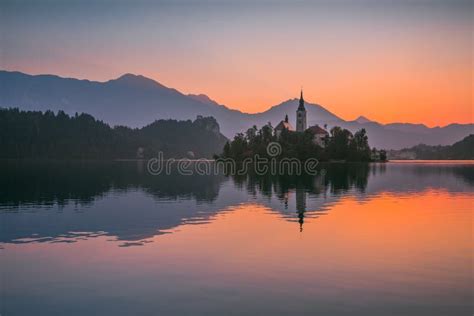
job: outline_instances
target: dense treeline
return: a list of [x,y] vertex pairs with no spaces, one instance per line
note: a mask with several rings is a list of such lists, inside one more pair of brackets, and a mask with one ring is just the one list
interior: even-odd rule
[[262,157],[268,157],[267,152],[267,147],[270,142],[277,142],[281,145],[282,151],[278,158],[297,158],[303,161],[309,158],[316,158],[321,161],[339,160],[365,162],[376,160],[380,160],[385,161],[386,155],[384,151],[379,151],[370,148],[366,131],[362,129],[353,134],[349,130],[338,127],[332,128],[327,136],[324,140],[324,145],[320,146],[313,141],[314,135],[310,129],[302,133],[295,132],[284,129],[279,137],[277,137],[270,123],[258,130],[256,126],[248,129],[246,133],[240,133],[236,135],[232,141],[226,143],[223,152],[221,156],[225,158],[231,158],[241,161],[247,158],[251,158],[256,154]]
[[389,152],[390,159],[414,159],[437,160],[467,160],[474,159],[474,134],[471,134],[460,141],[448,146],[431,146],[423,144],[400,150],[393,150]]
[[17,109],[0,109],[0,158],[43,158],[66,159],[104,159],[127,158],[143,158],[155,156],[159,151],[163,152],[165,157],[173,157],[177,158],[186,157],[210,157],[214,154],[220,152],[227,139],[219,131],[219,127],[215,119],[211,117],[199,117],[194,121],[159,120],[138,130],[123,126],[112,127],[88,114],[77,114],[72,117],[61,111],[56,114],[51,111],[42,112],[38,111],[21,111]]

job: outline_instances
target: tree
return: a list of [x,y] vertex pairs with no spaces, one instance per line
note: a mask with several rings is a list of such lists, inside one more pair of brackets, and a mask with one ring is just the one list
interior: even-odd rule
[[314,133],[310,130],[300,133],[283,129],[277,140],[273,133],[273,129],[269,123],[259,130],[254,126],[244,134],[240,133],[236,135],[229,145],[224,147],[223,156],[233,158],[239,160],[258,154],[260,156],[268,156],[266,149],[269,143],[278,141],[281,146],[282,150],[281,154],[276,159],[291,158],[296,158],[302,161],[312,158],[316,158],[321,161],[328,160],[363,161],[371,161],[371,152],[368,142],[367,134],[365,129],[361,129],[353,135],[349,130],[338,127],[331,128],[331,134],[324,138],[325,147],[321,147],[314,143]]
[[230,145],[230,149],[231,157],[232,157],[239,161],[243,160],[246,156],[248,144],[244,134],[240,133],[238,133],[234,138]]
[[349,145],[351,140],[353,136],[351,132],[346,129],[342,129],[341,127],[335,126],[330,131],[331,136],[329,140],[327,148],[328,154],[331,159],[344,160],[348,158],[349,150]]
[[42,112],[38,111],[20,111],[16,109],[0,109],[0,158],[43,158],[66,159],[100,159],[135,158],[138,148],[143,148],[145,157],[155,156],[158,151],[164,151],[165,156],[178,158],[186,156],[186,152],[193,151],[198,157],[211,157],[213,153],[217,153],[221,151],[227,139],[219,133],[219,126],[213,117],[199,118],[193,121],[160,120],[140,129],[133,129],[122,126],[112,127],[88,114],[76,114],[71,117],[61,110],[56,114],[51,111]]
[[368,143],[368,137],[365,129],[363,128],[356,132],[353,137],[350,141],[350,146],[349,159],[356,161],[370,161],[371,157],[371,151],[370,147]]
[[246,132],[246,137],[249,142],[250,143],[254,142],[256,136],[258,131],[257,126],[254,125],[253,127],[249,128]]

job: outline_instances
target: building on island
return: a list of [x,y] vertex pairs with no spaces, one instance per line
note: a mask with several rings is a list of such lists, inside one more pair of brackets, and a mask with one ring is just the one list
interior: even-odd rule
[[321,147],[325,147],[325,138],[329,136],[328,132],[324,129],[317,125],[314,125],[307,129],[310,130],[314,134],[313,138],[313,142]]
[[298,108],[296,112],[297,116],[296,121],[296,131],[299,132],[304,132],[306,129],[307,125],[306,114],[306,110],[304,106],[303,92],[301,89],[299,104]]
[[[307,113],[304,104],[303,91],[301,90],[299,102],[299,105],[296,112],[296,132],[304,132],[308,130],[314,135],[313,142],[321,147],[325,147],[325,140],[330,134],[323,128],[317,125],[312,126],[307,129]],[[285,129],[291,132],[295,132],[288,120],[288,115],[286,115],[284,120],[281,121],[275,128],[275,135],[279,138],[283,130]]]
[[275,128],[274,130],[277,137],[278,139],[280,136],[282,131],[285,129],[289,131],[294,131],[293,127],[292,126],[289,122],[288,119],[288,115],[286,115],[285,118],[285,120],[281,121]]

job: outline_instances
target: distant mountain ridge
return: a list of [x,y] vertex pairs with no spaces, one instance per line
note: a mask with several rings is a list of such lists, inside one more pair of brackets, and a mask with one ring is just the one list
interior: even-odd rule
[[405,159],[448,160],[470,160],[474,159],[474,134],[472,134],[451,145],[443,146],[432,146],[421,144],[400,150],[390,150],[388,153],[389,159]]
[[362,115],[358,117],[355,121],[361,124],[363,124],[372,122],[374,122],[370,120],[364,116],[363,117]]
[[[272,107],[262,113],[250,114],[228,108],[219,104],[206,95],[187,95],[140,75],[126,74],[118,78],[103,82],[65,78],[53,75],[30,75],[19,72],[0,71],[0,108],[17,107],[24,110],[63,110],[69,114],[86,112],[112,125],[123,125],[135,127],[142,127],[158,119],[194,120],[197,115],[212,116],[217,120],[224,135],[231,138],[238,132],[242,132],[254,125],[261,126],[269,122],[275,126],[288,114],[290,122],[295,122],[295,112],[298,105],[298,99],[290,99]],[[396,123],[383,125],[363,117],[353,121],[345,121],[320,105],[306,102],[308,126],[316,124],[330,128],[338,125],[354,132],[363,127],[368,133],[370,145],[378,148],[397,149],[410,147],[420,143],[431,145],[448,145],[474,132],[474,124],[453,124],[443,127],[430,128],[420,124]]]

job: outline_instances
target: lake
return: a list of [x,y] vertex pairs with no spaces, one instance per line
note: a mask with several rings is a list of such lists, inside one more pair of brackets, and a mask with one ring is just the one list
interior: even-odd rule
[[316,176],[271,176],[179,175],[153,176],[148,174],[144,162],[126,162],[1,162],[0,167],[0,233],[1,289],[0,312],[2,316],[23,315],[472,315],[472,270],[473,240],[472,228],[474,173],[474,162],[392,162],[385,164],[323,164],[325,174]]

